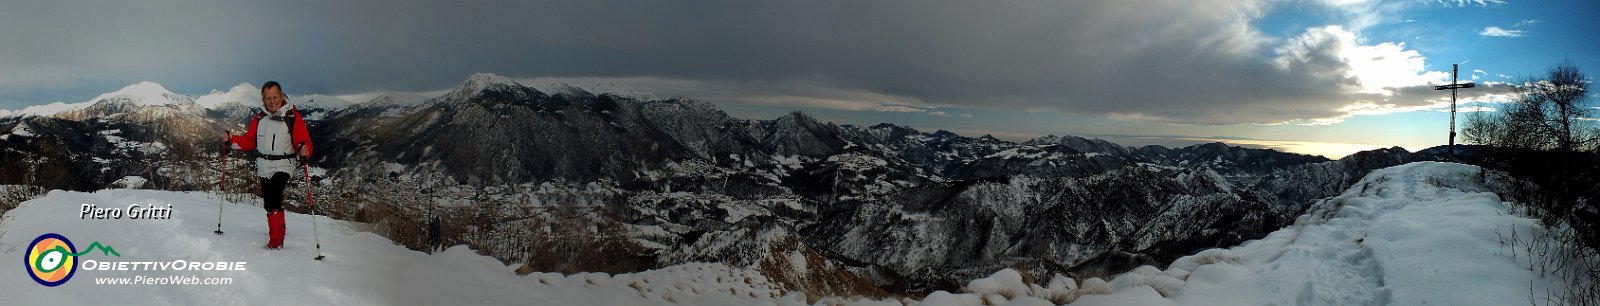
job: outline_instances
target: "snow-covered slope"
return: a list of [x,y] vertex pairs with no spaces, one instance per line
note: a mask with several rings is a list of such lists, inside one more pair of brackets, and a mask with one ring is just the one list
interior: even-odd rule
[[472,97],[477,96],[487,90],[505,90],[509,88],[527,88],[522,85],[506,77],[491,73],[476,73],[469,77],[461,86],[445,95],[444,99],[448,101],[465,100]]
[[576,78],[538,77],[540,78],[522,79],[516,82],[553,95],[558,94],[566,94],[576,96],[610,94],[638,100],[658,100],[670,98],[641,90],[619,83],[614,79],[607,79],[587,77]]
[[[406,249],[376,235],[358,230],[364,225],[322,218],[317,221],[325,260],[314,261],[312,217],[301,213],[286,216],[288,233],[285,250],[272,251],[260,249],[265,240],[264,212],[258,206],[230,203],[220,206],[224,235],[214,235],[219,201],[208,193],[135,190],[103,190],[92,193],[54,191],[7,212],[0,226],[0,249],[21,250],[40,234],[57,233],[69,238],[81,253],[94,241],[115,249],[121,257],[95,252],[79,256],[78,261],[172,262],[180,259],[189,262],[246,262],[246,271],[107,271],[79,269],[66,283],[56,287],[40,286],[18,269],[9,269],[0,279],[0,294],[12,305],[237,305],[258,304],[313,305],[649,305],[678,303],[688,305],[755,304],[761,301],[801,301],[803,296],[785,293],[757,272],[714,264],[687,264],[630,274],[608,275],[596,273],[565,275],[549,273],[513,274],[514,268],[460,246],[432,255]],[[171,220],[80,220],[80,205],[85,203],[106,207],[173,205]],[[98,285],[95,278],[192,276],[203,278],[231,278],[232,285]],[[24,256],[25,251],[11,251],[6,256]]]
[[187,104],[192,103],[192,100],[186,96],[176,94],[168,90],[160,84],[148,81],[143,81],[125,87],[113,92],[103,94],[90,100],[95,102],[109,100],[125,101],[132,104],[142,106],[155,106],[181,104]]
[[1530,270],[1526,254],[1514,254],[1505,241],[1514,230],[1530,240],[1545,230],[1535,220],[1514,215],[1489,186],[1481,179],[1479,167],[1448,163],[1420,162],[1376,170],[1339,196],[1319,202],[1292,226],[1231,249],[1213,249],[1175,261],[1167,270],[1146,269],[1122,275],[1110,282],[1111,295],[1085,295],[1072,305],[1511,305],[1528,303],[1529,293],[1562,292],[1562,281]]
[[928,295],[919,305],[1193,305],[1520,305],[1549,293],[1560,296],[1568,285],[1561,278],[1535,271],[1525,251],[1517,251],[1516,243],[1540,244],[1547,230],[1535,220],[1518,216],[1494,191],[1501,190],[1497,173],[1483,173],[1479,167],[1451,163],[1417,162],[1373,171],[1342,194],[1319,201],[1293,225],[1232,248],[1207,250],[1175,260],[1165,270],[1145,265],[1107,280],[1096,278],[1073,280],[1057,274],[1049,278],[1037,275],[1030,282],[1009,268],[967,283],[958,294],[941,291]]
[[292,97],[292,102],[302,108],[321,108],[331,110],[341,109],[353,105],[354,103],[335,96],[314,94],[295,97]]
[[12,111],[8,111],[4,114],[0,114],[0,117],[13,116],[48,116],[63,112],[82,108],[94,104],[91,100],[90,102],[69,103],[59,102],[55,102],[48,104],[29,106],[20,110]]
[[161,85],[150,81],[144,81],[132,84],[115,91],[102,94],[85,102],[73,103],[56,102],[48,104],[31,106],[20,110],[5,112],[4,116],[54,116],[60,114],[82,117],[110,115],[137,111],[153,107],[165,108],[182,112],[192,111],[200,107],[191,97],[171,92]]
[[190,96],[174,93],[154,82],[144,81],[127,86],[113,92],[102,94],[86,102],[73,104],[53,104],[37,109],[31,107],[25,110],[35,110],[32,115],[45,116],[80,121],[96,118],[117,122],[143,122],[167,120],[176,117],[202,117],[206,109],[195,103]]
[[393,91],[386,91],[374,94],[361,95],[341,96],[341,98],[352,101],[365,101],[357,103],[357,106],[366,107],[400,106],[405,107],[413,106],[421,104],[432,98],[432,97],[417,93]]
[[209,109],[216,109],[233,106],[244,107],[252,107],[261,104],[261,96],[260,89],[250,83],[246,82],[232,87],[227,91],[214,90],[210,93],[195,99],[196,104]]
[[327,118],[349,117],[353,118],[360,117],[392,118],[406,113],[406,109],[424,104],[435,97],[431,95],[411,92],[389,91],[381,92],[336,96],[347,101],[360,101],[331,113]]
[[574,96],[591,96],[595,94],[593,93],[560,80],[552,78],[535,78],[518,82],[541,91],[552,95],[563,94]]
[[344,110],[349,108],[357,104],[335,96],[324,95],[316,94],[296,96],[290,96],[290,101],[306,120],[315,121],[321,120],[327,118],[327,114]]

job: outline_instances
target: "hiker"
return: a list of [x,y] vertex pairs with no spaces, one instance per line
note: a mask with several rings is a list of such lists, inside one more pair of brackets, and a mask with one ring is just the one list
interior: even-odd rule
[[260,195],[264,200],[263,207],[267,212],[269,239],[265,249],[281,249],[285,233],[283,209],[283,197],[291,172],[296,169],[295,158],[305,162],[313,150],[306,124],[297,109],[287,101],[280,84],[275,81],[268,81],[261,87],[263,111],[257,112],[250,121],[247,132],[237,136],[231,128],[225,133],[225,138],[236,149],[253,151],[260,181]]

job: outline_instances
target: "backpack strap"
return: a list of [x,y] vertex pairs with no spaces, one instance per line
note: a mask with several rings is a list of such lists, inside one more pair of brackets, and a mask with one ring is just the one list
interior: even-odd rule
[[[290,111],[284,116],[283,120],[291,137],[294,133],[294,123],[300,120],[301,118],[300,114],[295,107],[291,107]],[[252,122],[256,122],[263,118],[270,116],[263,111],[259,111],[252,117]]]
[[287,131],[291,138],[293,137],[294,133],[295,126],[295,122],[300,121],[300,114],[298,111],[296,106],[292,106],[286,117],[285,123],[287,126]]

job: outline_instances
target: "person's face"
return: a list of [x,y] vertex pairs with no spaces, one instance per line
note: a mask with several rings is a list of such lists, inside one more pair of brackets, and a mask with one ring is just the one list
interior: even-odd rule
[[278,109],[285,105],[285,96],[281,93],[281,88],[275,87],[269,87],[271,88],[264,89],[262,93],[262,99],[263,105],[269,113],[274,113],[278,111]]

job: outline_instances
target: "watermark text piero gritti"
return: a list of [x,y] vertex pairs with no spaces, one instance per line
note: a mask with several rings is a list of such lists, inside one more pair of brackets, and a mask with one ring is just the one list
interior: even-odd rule
[[158,219],[163,220],[171,218],[171,214],[173,209],[171,204],[160,206],[153,204],[146,205],[132,204],[125,208],[115,207],[100,207],[94,204],[82,204],[80,211],[80,219],[122,219],[126,217],[133,220],[146,219],[154,220]]

